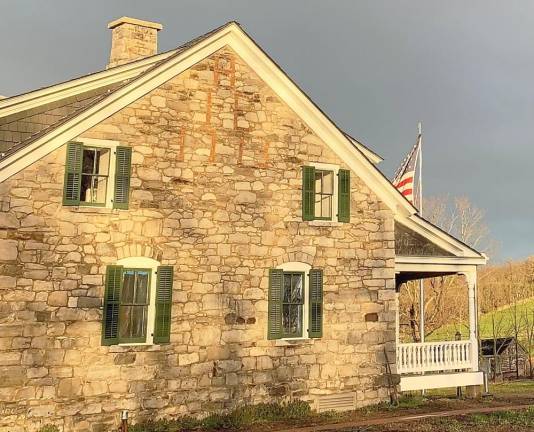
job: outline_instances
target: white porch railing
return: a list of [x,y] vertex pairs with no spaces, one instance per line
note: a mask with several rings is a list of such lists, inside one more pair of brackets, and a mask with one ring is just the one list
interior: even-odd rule
[[471,355],[471,343],[468,339],[463,341],[432,342],[399,344],[397,346],[397,373],[401,374],[437,371],[466,370],[472,368]]

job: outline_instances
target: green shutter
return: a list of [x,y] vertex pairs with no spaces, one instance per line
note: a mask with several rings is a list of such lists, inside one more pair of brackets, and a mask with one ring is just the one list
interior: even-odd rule
[[310,338],[318,338],[322,337],[323,317],[323,271],[319,269],[311,269],[309,275],[310,282],[309,285],[309,327],[308,332]]
[[114,188],[113,207],[119,209],[128,209],[130,182],[132,149],[129,147],[119,147],[116,148],[116,158],[115,181]]
[[173,266],[159,266],[157,270],[156,303],[156,313],[153,339],[155,344],[170,343],[171,315],[173,282]]
[[343,222],[350,222],[350,171],[348,170],[340,169],[338,173],[338,221]]
[[102,345],[113,345],[118,343],[119,312],[120,296],[122,285],[123,266],[111,266],[107,266],[106,275],[106,281],[104,299],[103,317],[102,324]]
[[282,300],[283,278],[283,270],[279,269],[269,269],[269,281],[268,304],[268,339],[278,339],[282,337]]
[[314,220],[315,216],[315,168],[311,166],[303,166],[302,193],[302,217],[304,221]]
[[64,182],[63,205],[79,205],[80,201],[80,193],[81,179],[82,165],[83,145],[80,143],[76,143],[72,142],[67,144],[65,171]]

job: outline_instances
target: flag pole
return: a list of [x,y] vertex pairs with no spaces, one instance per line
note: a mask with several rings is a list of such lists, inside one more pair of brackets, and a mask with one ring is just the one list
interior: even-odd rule
[[[419,148],[418,159],[419,169],[418,182],[419,202],[419,206],[418,210],[421,217],[423,217],[423,210],[422,187],[422,125],[420,121],[418,124],[418,132]],[[420,342],[425,342],[425,300],[424,283],[424,279],[420,279],[420,287],[419,285],[420,293]],[[422,390],[422,395],[425,395],[425,390]]]
[[[419,203],[419,213],[422,218],[423,214],[423,210],[422,187],[422,125],[420,121],[418,124],[418,133],[419,147],[418,160],[419,170],[418,181]],[[420,301],[420,342],[425,342],[425,301],[424,284],[424,280],[420,279],[419,293]]]
[[423,216],[423,207],[422,184],[422,123],[420,122],[419,121],[418,125],[419,147],[419,156],[418,154],[419,160],[419,176],[418,180],[419,198],[419,213],[422,218]]

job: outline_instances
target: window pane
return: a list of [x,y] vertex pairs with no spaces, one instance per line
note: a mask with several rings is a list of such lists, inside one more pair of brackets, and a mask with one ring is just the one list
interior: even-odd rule
[[315,197],[315,217],[319,218],[322,217],[321,197],[321,195],[316,194]]
[[94,177],[93,186],[93,191],[92,202],[99,203],[105,203],[106,199],[107,183],[107,177]]
[[148,272],[144,271],[137,272],[136,284],[135,303],[140,304],[144,304],[148,303],[147,299],[148,291],[148,287],[149,277]]
[[124,273],[123,285],[121,295],[121,303],[125,303],[129,304],[134,303],[135,283],[135,271],[129,270],[125,270]]
[[84,148],[83,150],[82,167],[82,173],[90,174],[94,174],[95,173],[94,169],[96,156],[95,151],[94,149],[88,148]]
[[302,335],[302,305],[283,305],[283,311],[282,318],[283,330],[284,336],[293,337]]
[[322,196],[321,203],[321,213],[322,217],[331,218],[332,208],[331,201],[332,203],[332,196],[330,195],[325,195],[327,196]]
[[323,186],[322,193],[327,194],[333,194],[333,180],[334,176],[332,171],[326,171],[328,172],[323,172]]
[[147,308],[146,306],[121,306],[119,316],[119,337],[122,339],[145,338],[146,334]]
[[283,305],[283,313],[282,317],[283,331],[285,336],[293,337],[302,335],[301,331],[302,327],[302,305]]
[[110,149],[104,148],[96,149],[97,156],[97,160],[95,166],[95,173],[102,175],[108,175],[109,171],[110,155],[111,154]]
[[284,282],[283,297],[283,302],[288,304],[291,300],[291,278],[290,274],[284,274],[284,279],[283,277]]
[[291,302],[294,303],[302,303],[303,299],[303,297],[302,274],[293,274],[292,277],[292,298]]
[[291,306],[291,310],[290,319],[291,317],[290,326],[290,333],[294,335],[301,335],[302,318],[301,316],[302,310],[302,306],[298,305],[293,305]]
[[323,172],[321,171],[316,170],[315,173],[315,192],[317,193],[321,193],[322,189],[322,178]]
[[100,177],[86,174],[82,174],[80,196],[80,201],[88,203],[97,203],[101,204],[105,203],[106,199],[107,185],[108,177]]
[[91,202],[91,186],[92,176],[88,175],[82,175],[81,181],[80,196],[80,201],[85,202]]
[[283,331],[284,335],[286,335],[290,333],[290,311],[291,305],[283,305],[282,318]]

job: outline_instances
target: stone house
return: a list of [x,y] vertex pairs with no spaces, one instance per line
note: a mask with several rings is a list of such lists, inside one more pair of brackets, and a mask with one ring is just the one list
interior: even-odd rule
[[[133,420],[186,414],[201,415],[241,404],[297,398],[309,401],[316,409],[348,409],[384,401],[399,382],[401,390],[443,385],[453,370],[463,385],[480,385],[473,321],[469,340],[461,347],[446,346],[464,357],[449,356],[448,368],[435,368],[442,359],[436,355],[419,364],[413,347],[400,346],[396,340],[398,289],[407,280],[439,274],[466,274],[469,284],[470,311],[475,313],[476,267],[485,263],[485,257],[419,217],[416,210],[377,169],[380,157],[338,128],[234,21],[168,52],[157,54],[159,24],[124,17],[111,23],[113,49],[106,70],[0,101],[0,431],[33,431],[50,422],[67,431],[101,431],[116,425],[121,409],[130,410]],[[431,374],[409,376],[429,364],[437,374],[435,383]]]

